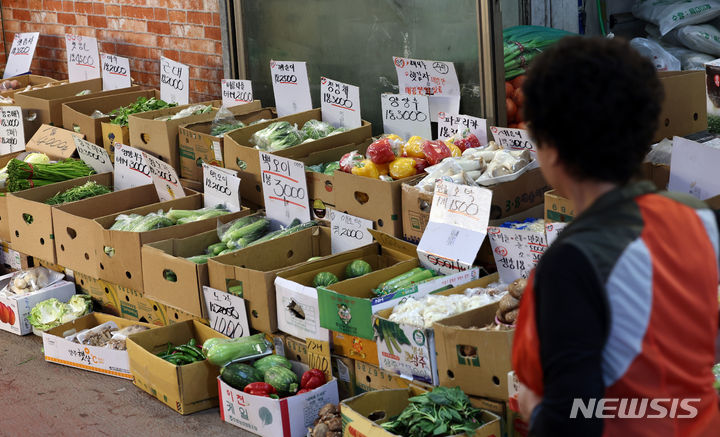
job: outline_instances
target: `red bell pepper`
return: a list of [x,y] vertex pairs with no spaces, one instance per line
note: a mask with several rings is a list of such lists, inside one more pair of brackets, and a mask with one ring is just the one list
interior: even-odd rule
[[358,163],[364,159],[363,155],[356,151],[352,151],[343,155],[339,161],[340,166],[340,170],[347,173],[351,173],[352,168]]
[[326,378],[324,372],[318,369],[311,369],[303,373],[301,380],[301,388],[311,390],[319,387],[325,384]]
[[426,159],[430,165],[435,165],[442,161],[442,160],[446,158],[451,157],[451,149],[440,140],[428,141],[423,144],[422,149]]
[[274,394],[277,399],[277,392],[275,388],[271,385],[267,383],[263,382],[254,382],[246,385],[243,391],[249,394],[259,396],[270,397]]
[[463,138],[459,138],[454,141],[454,144],[463,151],[469,148],[473,148],[482,147],[477,137],[473,134],[469,134],[469,135]]
[[415,161],[415,168],[417,169],[417,173],[419,174],[424,172],[427,167],[429,166],[427,160],[423,158],[413,158]]
[[297,395],[309,392],[313,389],[311,389],[304,388],[300,390],[294,395]]
[[383,164],[392,162],[397,157],[393,149],[390,138],[382,138],[369,145],[366,151],[367,156],[374,164]]

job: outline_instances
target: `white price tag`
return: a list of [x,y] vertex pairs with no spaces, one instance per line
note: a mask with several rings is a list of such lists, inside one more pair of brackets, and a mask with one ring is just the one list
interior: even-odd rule
[[104,148],[80,138],[74,136],[75,147],[82,161],[99,173],[113,172],[113,168],[112,161],[108,153]]
[[232,212],[240,211],[241,207],[241,202],[239,189],[241,180],[236,176],[237,172],[204,163],[203,164],[204,207],[215,207],[218,205],[223,205]]
[[717,175],[720,164],[720,149],[715,148],[680,137],[673,137],[673,143],[668,190],[683,193],[689,194],[701,200],[705,200],[720,194],[720,179]]
[[332,80],[323,76],[321,79],[321,109],[323,121],[327,122],[335,127],[344,127],[348,129],[357,128],[361,126],[361,119],[359,87]]
[[0,154],[4,155],[14,152],[25,150],[25,141],[23,120],[21,107],[17,106],[0,106]]
[[142,152],[143,157],[149,168],[151,177],[156,189],[160,201],[166,201],[175,199],[185,197],[185,194],[175,170],[171,165],[145,152]]
[[259,152],[264,202],[267,217],[273,221],[273,225],[277,229],[278,225],[289,225],[295,218],[300,219],[303,224],[310,220],[309,202],[304,163],[263,152]]
[[30,72],[31,65],[39,36],[39,32],[31,32],[29,33],[19,33],[14,35],[12,46],[8,56],[8,60],[3,75],[3,79],[5,79]]
[[312,103],[306,67],[306,62],[301,62],[279,61],[271,60],[270,65],[276,108],[279,117],[281,117],[312,109]]
[[373,229],[373,221],[360,218],[331,209],[329,209],[329,216],[332,231],[331,236],[331,249],[332,253],[337,253],[357,248],[372,243],[373,238],[368,229]]
[[382,113],[384,132],[388,134],[395,134],[407,141],[412,136],[418,136],[428,139],[432,137],[428,102],[428,98],[424,96],[413,96],[405,94],[381,94]]
[[114,143],[115,150],[114,157],[114,188],[116,191],[153,183],[149,167],[143,157],[143,152],[138,149],[118,143]]
[[498,270],[501,282],[508,284],[519,278],[527,278],[532,270],[536,265],[547,248],[547,242],[544,232],[537,232],[529,230],[497,227],[491,227],[487,229],[491,246]]
[[250,80],[244,80],[222,79],[221,84],[223,106],[228,107],[236,106],[253,101],[252,85]]
[[488,143],[487,128],[487,121],[486,119],[474,117],[466,115],[459,115],[459,124],[458,129],[462,130],[466,129],[472,134],[476,136],[482,146],[486,145]]
[[401,93],[412,95],[425,95],[429,97],[429,106],[432,121],[437,121],[437,116],[439,112],[454,113],[459,113],[460,93],[460,86],[454,66],[452,62],[425,60],[420,60],[398,57],[392,57],[398,78],[399,89]]
[[102,72],[103,86],[103,90],[111,90],[131,87],[131,82],[129,60],[128,58],[121,57],[104,53],[101,53]]
[[548,247],[556,240],[559,234],[569,223],[563,222],[545,222],[545,229],[547,244]]
[[514,129],[492,126],[491,131],[496,143],[505,149],[516,150],[527,150],[534,155],[536,154],[536,146],[530,137],[528,131],[521,129]]
[[211,328],[231,338],[236,338],[249,336],[250,332],[244,299],[240,297],[207,286],[203,286],[203,291],[206,307]]
[[185,105],[189,103],[189,67],[186,65],[165,57],[161,57],[160,66],[160,89],[161,99],[169,103],[176,103],[179,105]]
[[436,185],[429,221],[418,246],[418,254],[421,264],[426,267],[447,274],[470,269],[478,251],[486,235],[489,219],[492,195],[492,191],[478,186],[467,186],[439,180]]
[[68,67],[69,82],[75,82],[93,79],[101,77],[99,52],[96,38],[69,34],[66,34],[66,44]]

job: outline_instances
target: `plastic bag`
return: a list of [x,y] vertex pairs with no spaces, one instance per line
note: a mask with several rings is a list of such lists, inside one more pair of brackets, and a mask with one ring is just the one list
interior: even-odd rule
[[658,26],[651,23],[647,23],[644,29],[650,39],[660,41],[664,48],[663,43],[672,45],[673,46],[682,46],[682,44],[677,38],[677,31],[675,30],[670,32],[663,36],[660,32]]
[[674,56],[680,61],[682,70],[705,70],[705,64],[714,60],[715,57],[706,54],[693,51],[683,47],[669,46],[670,45],[661,44],[670,54]]
[[272,123],[266,127],[254,133],[250,139],[250,141],[257,149],[272,152],[289,148],[301,144],[303,136],[297,128],[297,126],[286,121],[281,121]]
[[199,104],[197,105],[193,105],[181,110],[173,115],[167,115],[155,118],[155,120],[160,121],[174,120],[184,118],[189,116],[194,115],[204,114],[212,111],[212,105],[205,105]]
[[226,107],[222,106],[218,111],[212,123],[210,134],[217,137],[223,137],[226,132],[245,127],[245,124],[235,118],[233,113]]
[[656,41],[644,38],[633,38],[629,44],[643,56],[651,60],[658,71],[679,71],[681,67],[680,61],[667,51]]
[[300,130],[302,135],[303,141],[320,139],[328,136],[336,129],[328,123],[312,119],[306,122]]
[[5,290],[15,294],[25,294],[34,292],[42,289],[64,278],[64,274],[45,268],[47,267],[40,266],[18,272],[11,278]]
[[659,27],[661,35],[665,35],[675,28],[692,24],[705,23],[720,15],[720,3],[716,0],[638,0],[633,7],[632,12],[635,17],[653,23]]
[[677,32],[677,38],[685,47],[698,52],[720,56],[720,31],[715,27],[709,24],[691,25],[682,27],[672,32]]

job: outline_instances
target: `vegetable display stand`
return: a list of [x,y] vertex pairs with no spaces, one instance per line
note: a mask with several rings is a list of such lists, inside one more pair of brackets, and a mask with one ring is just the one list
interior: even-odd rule
[[134,378],[133,384],[156,398],[178,413],[186,415],[218,406],[218,384],[219,368],[205,360],[183,365],[176,365],[156,355],[168,349],[168,344],[182,345],[194,338],[199,346],[211,338],[228,338],[197,321],[187,321],[142,332],[130,336],[127,341],[130,370]]
[[[213,127],[213,121],[204,122],[181,125],[178,130],[179,135],[180,171],[181,177],[193,180],[201,181],[203,176],[203,162],[224,168],[224,136],[216,136],[211,134]],[[265,108],[235,116],[235,120],[239,121],[246,125],[262,120],[270,120],[276,118],[277,114],[274,108]]]
[[87,140],[97,145],[103,145],[102,123],[109,123],[110,117],[108,116],[96,118],[92,116],[95,111],[99,111],[104,114],[108,114],[112,111],[119,107],[131,104],[141,97],[149,98],[153,97],[160,98],[159,90],[138,90],[109,96],[95,97],[84,100],[64,103],[62,106],[63,122],[63,127],[68,130],[83,134]]
[[[8,293],[10,294],[0,296],[0,315],[4,315],[0,320],[0,330],[7,331],[17,335],[25,335],[32,332],[32,327],[26,318],[30,313],[31,309],[39,302],[54,298],[62,302],[67,302],[75,293],[75,284],[71,282],[61,280],[44,288],[30,293],[22,294]],[[10,281],[14,273],[0,277],[0,289],[4,288]]]
[[[222,420],[243,429],[266,436],[305,437],[308,429],[312,427],[320,409],[328,403],[338,404],[339,400],[337,380],[333,378],[320,387],[312,389],[306,392],[277,399],[265,396],[252,394],[238,390],[225,383],[222,379],[218,377],[217,381],[220,398],[220,414]],[[292,370],[298,377],[310,368],[306,365],[292,361]]]
[[133,379],[130,369],[127,350],[115,350],[103,346],[83,345],[64,338],[66,332],[73,330],[77,333],[110,321],[114,322],[120,329],[133,325],[139,325],[149,328],[153,326],[149,324],[134,322],[110,315],[99,313],[91,313],[43,333],[43,345],[45,360],[51,362],[116,377],[127,379]]
[[223,291],[235,289],[234,294],[241,294],[245,301],[249,313],[248,320],[251,328],[263,332],[269,333],[277,331],[278,323],[276,308],[276,292],[274,282],[277,273],[289,267],[304,263],[311,257],[331,255],[330,228],[315,226],[308,229],[280,238],[262,243],[234,252],[212,258],[208,262],[210,286]]
[[[309,120],[322,120],[321,109],[313,109],[307,111],[279,118],[234,131],[225,136],[224,146],[225,166],[230,169],[238,170],[238,175],[243,181],[240,187],[241,197],[259,205],[264,205],[261,183],[261,174],[259,156],[259,151],[252,146],[250,139],[254,133],[277,121],[286,121],[299,127]],[[372,135],[371,123],[363,120],[361,127],[348,130],[347,131],[273,152],[276,155],[297,160],[315,152],[353,143],[360,144]]]
[[112,187],[113,179],[112,173],[103,173],[30,189],[8,194],[7,201],[9,215],[10,241],[16,250],[52,263],[57,262],[52,216],[52,211],[56,206],[44,203],[58,193],[62,193],[71,188],[83,186],[90,181],[106,187]]
[[[10,242],[11,237],[9,217],[9,213],[7,203],[8,193],[5,192],[5,188],[3,188],[0,193],[0,240],[6,242]],[[10,161],[16,157],[24,153],[23,151],[20,151],[0,156],[0,168],[5,168]]]
[[[172,305],[191,314],[206,317],[202,295],[203,291],[202,287],[209,284],[208,268],[207,263],[199,264],[188,259],[205,251],[208,246],[218,242],[217,230],[213,229],[183,238],[174,238],[146,244],[142,246],[142,270],[145,296],[163,303]],[[223,216],[219,218],[221,222],[227,222],[233,219],[253,214],[251,210],[244,210],[231,217]]]

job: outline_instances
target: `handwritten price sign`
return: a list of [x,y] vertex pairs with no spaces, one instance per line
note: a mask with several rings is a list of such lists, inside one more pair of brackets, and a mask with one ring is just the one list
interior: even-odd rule
[[490,129],[497,144],[504,148],[514,150],[527,150],[533,154],[536,154],[536,146],[530,137],[528,131],[521,129],[516,129],[497,127],[494,126]]
[[125,145],[119,143],[115,143],[114,166],[114,190],[121,190],[131,188],[138,186],[152,184],[153,182],[151,175],[150,169],[143,157],[143,152],[138,149]]
[[424,95],[429,97],[429,108],[432,115],[432,121],[436,121],[439,112],[455,113],[459,112],[460,92],[460,86],[454,66],[452,62],[413,59],[398,57],[392,57],[398,78],[399,91],[409,95]]
[[488,236],[502,283],[510,283],[519,278],[527,278],[531,271],[535,267],[547,248],[547,240],[544,232],[537,232],[529,230],[497,227],[488,227]]
[[230,108],[229,107],[237,106],[241,104],[248,103],[253,101],[253,94],[251,80],[244,80],[222,79],[221,84],[223,106]]
[[331,237],[331,247],[332,253],[337,253],[357,248],[372,243],[373,238],[368,229],[373,229],[373,221],[360,218],[331,209],[329,215],[332,230]]
[[43,124],[28,142],[26,149],[32,151],[46,153],[51,159],[65,159],[71,157],[75,151],[75,146],[74,137],[84,137],[84,135],[46,124]]
[[103,90],[111,90],[130,87],[131,83],[129,60],[128,58],[121,57],[104,53],[101,53]]
[[96,38],[91,37],[66,34],[66,47],[67,53],[69,81],[72,82],[82,81],[101,77],[99,52]]
[[467,131],[468,134],[474,134],[482,145],[487,144],[487,120],[480,118],[464,115],[456,115],[444,113],[438,113],[438,138],[444,140],[454,136],[459,130],[462,134]]
[[406,140],[415,135],[425,138],[431,138],[431,133],[430,116],[428,102],[428,98],[424,96],[412,96],[405,94],[381,94],[381,100],[384,132],[390,134],[395,134]]
[[321,79],[321,108],[323,121],[327,122],[336,127],[344,127],[350,129],[356,128],[361,126],[359,87],[332,80],[323,76]]
[[235,171],[222,168],[203,163],[204,207],[214,207],[218,205],[223,205],[231,211],[234,212],[241,210],[241,203],[239,189],[241,180],[237,176]]
[[279,224],[285,226],[289,225],[295,218],[300,219],[303,223],[310,220],[308,193],[304,166],[302,162],[297,161],[263,152],[259,152],[260,156],[261,172],[264,201],[267,217],[273,220],[275,228]]
[[213,329],[231,338],[237,338],[251,335],[248,323],[245,302],[242,298],[207,286],[203,286],[203,291],[210,324]]
[[145,152],[141,153],[150,171],[150,175],[154,184],[160,200],[165,201],[185,197],[184,191],[180,183],[175,169],[167,163]]
[[306,66],[305,62],[276,61],[271,60],[270,65],[276,108],[279,117],[285,116],[312,109],[312,103]]
[[322,370],[326,376],[326,380],[330,381],[332,378],[331,358],[329,342],[311,338],[307,338],[306,341],[308,356],[308,364],[310,368]]
[[74,137],[75,146],[82,161],[99,173],[113,172],[112,160],[110,159],[109,155],[105,149],[92,143],[77,137]]
[[0,108],[0,154],[4,155],[13,152],[25,150],[25,138],[21,107],[17,106],[4,106]]
[[172,103],[176,103],[180,105],[185,105],[189,103],[189,67],[186,65],[165,57],[161,57],[160,68],[160,88],[161,98],[167,102]]
[[3,74],[3,79],[9,78],[29,72],[34,55],[35,50],[39,36],[39,32],[33,32],[29,33],[21,33],[15,34],[4,73]]

